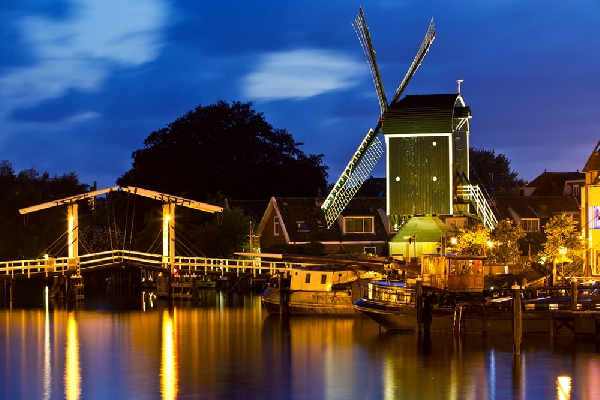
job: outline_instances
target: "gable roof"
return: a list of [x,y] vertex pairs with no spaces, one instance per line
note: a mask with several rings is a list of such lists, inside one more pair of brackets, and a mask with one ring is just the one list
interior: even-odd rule
[[597,145],[595,147],[590,156],[583,169],[583,172],[600,171],[600,140]]
[[349,235],[344,234],[340,223],[335,223],[327,230],[324,214],[317,199],[313,198],[294,198],[272,197],[256,233],[261,234],[266,225],[269,214],[275,213],[279,218],[280,226],[288,243],[304,243],[314,241],[326,242],[357,241],[388,241],[388,235],[385,217],[385,198],[381,197],[353,198],[343,212],[341,216],[374,216],[374,234],[364,233],[353,233]]
[[[546,193],[553,185],[562,194],[565,182],[571,180],[585,180],[585,174],[582,172],[550,172],[543,170],[545,171],[525,186],[537,189],[533,194],[542,196],[546,195],[550,195],[550,193]],[[540,192],[537,192],[538,188]]]

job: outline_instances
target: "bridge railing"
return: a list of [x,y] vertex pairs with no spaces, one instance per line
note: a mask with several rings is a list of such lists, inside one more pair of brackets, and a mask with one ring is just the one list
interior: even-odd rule
[[[0,275],[7,275],[12,277],[16,274],[31,276],[29,275],[34,274],[65,273],[70,270],[89,270],[113,264],[132,263],[140,264],[141,269],[145,266],[151,266],[155,268],[169,268],[169,264],[164,262],[162,255],[126,250],[110,250],[102,252],[82,255],[76,259],[65,257],[0,262]],[[296,263],[289,263],[278,261],[267,261],[255,259],[228,259],[175,256],[173,265],[179,270],[180,274],[220,274],[234,272],[238,274],[250,273],[254,276],[266,274],[274,275],[279,272],[288,271],[295,265],[307,265]]]
[[239,273],[251,273],[255,276],[263,274],[274,274],[281,271],[288,271],[291,267],[288,263],[280,262],[266,261],[250,259],[225,259],[194,257],[187,257],[175,256],[175,266],[179,269],[180,273],[186,273],[193,274],[200,272],[205,274],[212,273],[234,272]]
[[0,262],[0,275],[9,275],[13,278],[15,274],[21,274],[29,276],[33,273],[44,273],[46,274],[56,272],[65,272],[68,268],[70,264],[67,257],[62,257],[60,258],[49,258],[29,260],[20,260]]

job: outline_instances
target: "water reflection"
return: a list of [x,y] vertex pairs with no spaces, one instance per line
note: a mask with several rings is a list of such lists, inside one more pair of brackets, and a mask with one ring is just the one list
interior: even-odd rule
[[75,319],[74,314],[71,310],[68,314],[66,337],[66,357],[64,377],[65,389],[65,397],[70,400],[75,399],[79,399],[81,394],[81,373],[79,355],[79,345],[77,321]]
[[48,288],[46,285],[44,292],[45,317],[44,330],[44,352],[43,375],[43,399],[50,399],[51,397],[52,378],[51,375],[51,357],[50,326],[49,300],[48,295]]
[[178,359],[176,322],[176,307],[173,310],[173,317],[169,314],[168,310],[164,310],[162,316],[162,345],[161,360],[160,375],[161,393],[163,399],[171,400],[177,398],[178,388]]
[[[269,317],[261,306],[259,296],[233,296],[217,291],[208,292],[201,302],[170,302],[143,296],[138,290],[133,301],[121,302],[111,309],[109,301],[93,302],[86,298],[85,307],[44,302],[33,308],[0,309],[0,346],[3,350],[4,363],[0,363],[0,397],[5,398],[164,398],[276,398],[305,399],[347,398],[552,399],[600,399],[597,383],[600,376],[600,345],[597,341],[568,338],[524,338],[521,357],[513,357],[511,337],[396,334],[381,333],[372,320],[360,318]],[[90,305],[99,304],[99,309],[90,309]]]

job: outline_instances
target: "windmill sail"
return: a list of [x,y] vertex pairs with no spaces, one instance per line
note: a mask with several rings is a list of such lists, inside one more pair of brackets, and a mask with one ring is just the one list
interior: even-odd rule
[[387,101],[378,67],[376,61],[376,54],[373,48],[368,27],[364,18],[364,13],[361,7],[352,24],[356,33],[364,53],[372,75],[373,80],[378,96],[382,116],[387,110],[388,105]]
[[435,39],[436,33],[434,22],[432,17],[427,32],[417,53],[411,65],[404,78],[398,87],[394,96],[390,103],[390,107],[391,106],[396,103],[401,97],[409,82],[416,72],[428,51],[434,39]]
[[[382,126],[383,116],[388,108],[387,101],[376,62],[375,53],[361,7],[353,23],[353,24],[371,71],[378,97],[382,116],[379,120],[376,128],[369,131],[361,143],[342,174],[321,206],[325,216],[328,228],[332,225],[369,176],[383,153],[383,146],[378,136]],[[424,39],[406,75],[398,88],[390,106],[397,102],[427,53],[436,33],[432,18]]]

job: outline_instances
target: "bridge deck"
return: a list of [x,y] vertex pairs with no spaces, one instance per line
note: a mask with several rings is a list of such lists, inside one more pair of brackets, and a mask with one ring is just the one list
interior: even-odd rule
[[[83,272],[116,265],[138,266],[143,269],[162,271],[166,272],[170,270],[170,265],[164,262],[162,255],[123,250],[115,250],[83,255],[76,259],[65,257],[29,260],[21,260],[0,262],[0,279],[8,277],[50,275],[65,274],[69,271],[78,271]],[[173,266],[179,270],[180,274],[239,273],[250,273],[254,275],[271,274],[291,269],[292,263],[277,261],[267,261],[247,259],[227,259],[175,256]],[[308,265],[296,263],[293,265]]]

